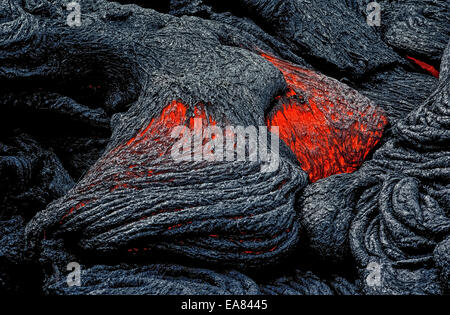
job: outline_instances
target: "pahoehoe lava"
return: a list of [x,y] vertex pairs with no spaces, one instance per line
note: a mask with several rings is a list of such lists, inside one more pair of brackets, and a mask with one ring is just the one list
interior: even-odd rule
[[[366,0],[325,1],[287,0],[171,0],[146,4],[138,1],[81,0],[81,26],[68,26],[66,0],[0,0],[0,292],[63,294],[439,294],[450,293],[450,90],[450,43],[449,6],[445,1],[429,0],[395,2],[380,0],[382,26],[366,24]],[[193,129],[200,120],[203,133],[210,127],[279,127],[279,166],[272,172],[262,172],[265,161],[208,160],[174,161],[170,153],[177,140],[171,134],[177,125]],[[78,262],[82,267],[82,286],[68,287],[65,275],[68,262]],[[378,269],[378,282],[370,281]],[[277,135],[268,131],[267,139]]]

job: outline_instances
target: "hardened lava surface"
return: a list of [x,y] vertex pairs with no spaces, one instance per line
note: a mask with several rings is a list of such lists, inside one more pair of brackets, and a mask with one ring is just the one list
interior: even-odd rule
[[294,152],[302,167],[309,175],[309,179],[313,182],[331,175],[341,173],[351,173],[357,169],[373,147],[380,139],[387,122],[383,112],[367,99],[356,91],[337,81],[278,59],[268,55],[263,56],[273,63],[283,74],[288,85],[288,92],[276,99],[278,104],[268,116],[267,126],[278,126],[280,130],[280,137]]
[[[68,26],[67,0],[0,0],[0,292],[47,294],[344,294],[443,294],[449,292],[450,262],[450,177],[449,38],[448,5],[443,1],[428,0],[393,2],[381,0],[381,27],[367,25],[365,0],[328,1],[278,0],[180,0],[151,2],[81,0],[81,26]],[[268,144],[264,160],[260,147],[257,160],[219,159],[220,132],[229,126],[259,130],[259,141]],[[67,286],[67,265],[75,261],[81,266],[81,286]],[[172,134],[176,128],[203,135],[194,147]],[[191,148],[190,159],[174,160],[173,148]],[[279,151],[270,141],[279,137]]]
[[300,205],[300,220],[308,233],[312,248],[317,254],[330,260],[341,261],[350,255],[356,261],[362,278],[370,276],[371,268],[367,269],[368,264],[381,267],[379,285],[371,286],[364,282],[364,292],[372,294],[437,294],[449,292],[449,235],[450,228],[449,207],[449,165],[450,161],[449,142],[449,80],[450,44],[442,59],[439,83],[424,103],[394,126],[392,137],[375,152],[372,159],[364,163],[359,170],[351,174],[331,176],[307,187],[302,195]]

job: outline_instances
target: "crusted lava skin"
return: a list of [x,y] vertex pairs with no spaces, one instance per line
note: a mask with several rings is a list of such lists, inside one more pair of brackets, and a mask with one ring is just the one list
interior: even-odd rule
[[267,117],[267,126],[280,126],[280,137],[294,152],[302,167],[309,175],[310,180],[314,182],[334,174],[353,172],[359,167],[371,150],[381,138],[384,129],[388,121],[383,111],[355,90],[337,81],[269,55],[263,54],[265,58],[272,62],[284,75],[289,89],[287,93],[277,98],[277,104]]
[[[170,156],[170,149],[176,140],[171,137],[172,128],[181,124],[190,125],[195,117],[203,119],[204,125],[213,124],[220,126],[265,126],[264,113],[278,93],[287,87],[280,72],[261,57],[244,49],[221,45],[222,34],[215,34],[197,18],[176,18],[137,8],[128,8],[104,2],[98,2],[102,9],[94,12],[92,18],[97,26],[113,37],[95,36],[91,26],[67,32],[64,20],[56,18],[40,18],[24,13],[28,22],[16,27],[46,27],[46,32],[59,37],[58,41],[49,38],[47,42],[40,42],[41,48],[59,43],[55,50],[65,50],[70,43],[82,41],[84,45],[74,56],[78,59],[89,58],[109,69],[108,73],[124,72],[112,85],[125,79],[134,80],[139,88],[139,96],[126,113],[113,117],[111,139],[103,155],[69,193],[51,204],[27,224],[27,237],[30,245],[38,249],[41,239],[65,239],[73,242],[75,249],[92,257],[99,256],[132,255],[139,250],[150,257],[159,257],[167,253],[196,260],[244,269],[272,263],[287,254],[296,245],[298,236],[298,223],[295,219],[294,202],[295,193],[307,184],[306,175],[285,148],[280,151],[280,166],[272,173],[260,173],[262,162],[197,162],[177,163]],[[155,28],[145,28],[142,34],[132,32],[148,19],[155,21]],[[120,20],[119,24],[102,22],[104,14],[111,21]],[[189,53],[180,58],[180,52],[187,49]],[[121,32],[127,32],[133,39],[123,36]],[[191,33],[186,41],[185,29]],[[72,66],[69,55],[66,65]],[[203,45],[196,45],[196,40],[201,40]],[[85,47],[97,47],[94,52]]]
[[[382,1],[382,28],[372,27],[366,24],[366,0],[327,1],[279,0],[173,0],[163,13],[133,5],[125,6],[102,0],[82,1],[82,26],[68,27],[66,0],[0,0],[0,142],[0,234],[0,291],[34,291],[47,294],[436,294],[449,293],[449,123],[449,68],[448,27],[444,3],[436,0]],[[262,162],[173,162],[169,148],[175,143],[169,132],[177,125],[192,126],[194,118],[202,119],[203,126],[281,126],[280,167],[273,173],[260,173]],[[67,263],[77,261],[82,267],[82,287],[66,287]],[[373,276],[373,263],[381,267],[380,283],[374,286],[367,281]],[[35,121],[31,129],[21,113]],[[47,127],[51,133],[36,132]]]
[[355,173],[331,176],[307,187],[302,195],[300,206],[300,219],[307,232],[312,248],[324,259],[331,261],[342,261],[348,256],[352,256],[358,265],[361,279],[366,279],[370,274],[369,263],[381,265],[380,283],[373,287],[367,281],[362,282],[364,292],[371,294],[441,294],[449,291],[449,241],[450,225],[449,210],[450,143],[449,120],[449,83],[450,45],[448,45],[442,59],[439,83],[432,95],[418,108],[396,124],[393,128],[393,136],[374,155],[372,160],[368,161]]
[[53,203],[30,222],[27,228],[30,241],[42,236],[45,230],[47,238],[63,237],[76,233],[80,238],[77,245],[84,250],[101,255],[122,253],[126,255],[141,251],[150,256],[157,252],[165,251],[201,260],[245,268],[270,262],[290,249],[297,241],[298,226],[293,209],[294,193],[306,183],[304,172],[291,161],[282,159],[276,172],[260,173],[262,162],[175,162],[171,157],[171,148],[176,139],[171,138],[172,127],[179,125],[192,125],[195,118],[201,117],[205,126],[216,122],[205,113],[206,109],[193,111],[193,117],[189,118],[187,106],[175,101],[164,108],[160,116],[155,118],[149,117],[150,123],[126,142],[106,152],[79,183],[64,197]]

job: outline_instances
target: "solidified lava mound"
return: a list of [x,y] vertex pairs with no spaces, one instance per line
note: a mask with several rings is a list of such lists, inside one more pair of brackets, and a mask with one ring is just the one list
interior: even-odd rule
[[[365,18],[368,1],[238,0],[180,0],[153,2],[82,0],[80,25],[68,25],[69,13],[64,0],[0,0],[0,292],[63,294],[439,294],[450,292],[450,104],[450,46],[449,5],[437,0],[404,1],[400,3],[380,0],[381,26],[369,26]],[[81,266],[81,286],[67,286],[67,265],[74,261]],[[245,130],[243,138],[227,132]],[[17,272],[25,267],[27,274]]]
[[387,123],[387,119],[380,110],[368,99],[364,97],[356,91],[334,80],[267,55],[263,56],[273,63],[283,74],[290,90],[284,95],[277,98],[278,105],[268,116],[267,126],[279,126],[281,139],[286,142],[295,154],[302,167],[309,175],[310,180],[314,182],[321,178],[340,173],[350,173],[357,169],[373,147],[380,139],[384,128]]

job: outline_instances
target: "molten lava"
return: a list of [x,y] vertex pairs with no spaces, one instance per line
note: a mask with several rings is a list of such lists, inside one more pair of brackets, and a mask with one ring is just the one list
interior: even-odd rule
[[[87,174],[79,186],[74,190],[78,193],[88,193],[93,187],[98,186],[108,187],[109,192],[114,192],[120,190],[141,190],[142,181],[148,182],[169,183],[175,179],[166,178],[164,171],[155,172],[151,169],[157,165],[161,166],[171,161],[170,150],[176,139],[171,137],[171,132],[176,126],[183,125],[193,128],[195,118],[201,118],[203,128],[217,124],[206,112],[204,104],[199,104],[192,108],[192,112],[188,114],[189,107],[182,103],[174,100],[163,109],[159,117],[154,118],[133,137],[123,144],[115,148],[105,155]],[[62,217],[61,224],[73,213],[88,204],[91,200],[84,200],[69,209],[67,214]],[[159,213],[180,211],[182,209],[166,209],[158,211]],[[174,226],[167,229],[178,227]]]
[[406,59],[407,58],[415,63],[423,69],[428,72],[432,75],[437,78],[439,78],[439,71],[436,70],[433,66],[428,64],[424,62],[409,56],[406,56]]
[[363,97],[353,90],[339,82],[309,70],[303,69],[288,62],[266,54],[261,55],[282,71],[289,88],[284,95],[278,97],[276,106],[267,118],[267,126],[279,126],[280,137],[291,149],[295,154],[302,167],[309,175],[310,180],[314,182],[322,178],[335,174],[353,172],[360,166],[370,151],[380,139],[387,121],[381,110],[369,104],[369,100]]

